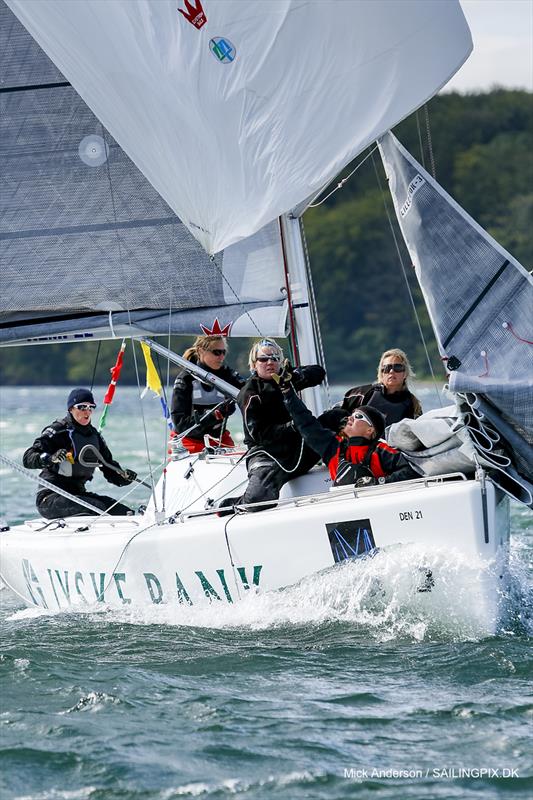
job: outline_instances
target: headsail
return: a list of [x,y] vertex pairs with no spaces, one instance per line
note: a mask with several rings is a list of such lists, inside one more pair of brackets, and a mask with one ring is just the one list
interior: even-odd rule
[[459,206],[400,144],[393,134],[389,133],[380,140],[380,148],[398,220],[422,289],[442,356],[450,373],[449,388],[460,395],[468,408],[474,442],[489,460],[503,443],[518,472],[533,483],[533,332],[531,326],[533,303],[533,280],[530,274]]
[[465,61],[473,43],[458,1],[424,2],[417,0],[253,0],[106,0],[7,0],[11,8],[145,176],[208,252],[214,253],[250,235],[317,192],[372,141],[436,93]]
[[286,314],[285,280],[279,226],[275,221],[247,240],[223,251],[212,260],[108,133],[6,5],[0,0],[0,125],[2,190],[0,194],[0,234],[2,253],[2,290],[0,300],[0,343],[18,344],[113,335],[185,333],[200,333],[200,323],[211,326],[216,316],[224,326],[232,321],[231,335],[284,335]]

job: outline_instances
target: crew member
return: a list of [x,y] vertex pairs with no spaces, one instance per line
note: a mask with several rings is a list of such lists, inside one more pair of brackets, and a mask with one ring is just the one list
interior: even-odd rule
[[[226,397],[212,384],[205,383],[184,369],[176,376],[171,403],[171,416],[175,432],[179,434],[187,433],[182,439],[182,444],[192,453],[200,452],[205,446],[204,437],[209,435],[209,444],[233,447],[235,443],[226,427],[226,420],[236,409],[235,403]],[[183,357],[215,375],[236,388],[240,388],[245,380],[234,370],[224,363],[227,351],[226,339],[219,333],[215,334],[198,336],[192,346],[185,351]],[[215,321],[214,330],[219,324]]]
[[385,417],[386,427],[405,418],[415,419],[422,414],[421,404],[416,396],[409,390],[407,382],[414,374],[406,354],[398,348],[385,351],[381,356],[378,366],[376,383],[353,387],[346,392],[342,405],[348,413],[363,405],[371,406],[378,409]]
[[[324,369],[318,365],[303,366],[292,370],[288,364],[282,370],[283,350],[273,339],[262,339],[252,346],[249,357],[249,364],[252,374],[240,391],[237,401],[243,415],[244,429],[244,440],[249,449],[246,461],[249,481],[244,494],[239,498],[226,498],[219,506],[228,506],[237,503],[245,504],[276,500],[283,485],[290,480],[306,473],[319,460],[317,454],[308,447],[292,423],[279,387],[282,372],[286,374],[291,373],[293,384],[299,390],[320,384],[326,375]],[[264,510],[259,505],[253,511]]]
[[[111,497],[86,491],[86,483],[92,480],[95,467],[82,465],[77,458],[84,446],[90,444],[99,451],[102,457],[110,466],[100,466],[107,481],[119,487],[129,485],[137,476],[133,470],[124,469],[115,461],[103,437],[91,423],[92,413],[96,407],[92,392],[85,388],[76,388],[70,392],[67,402],[67,415],[46,427],[23,456],[23,463],[26,468],[41,469],[40,477],[57,487],[112,515],[124,515],[133,513],[130,508]],[[47,520],[77,515],[89,515],[98,513],[86,508],[48,488],[39,490],[35,501],[39,512]]]
[[359,407],[349,416],[344,409],[335,408],[325,412],[318,419],[314,417],[289,385],[282,386],[284,401],[296,428],[300,432],[308,446],[314,449],[320,456],[328,468],[335,485],[355,484],[362,486],[378,483],[389,483],[419,477],[406,461],[401,453],[381,440],[385,427],[385,419],[380,411],[370,406]]

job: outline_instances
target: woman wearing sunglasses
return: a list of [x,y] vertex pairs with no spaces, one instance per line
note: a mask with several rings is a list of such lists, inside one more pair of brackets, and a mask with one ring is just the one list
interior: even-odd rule
[[376,383],[353,387],[346,392],[342,406],[349,413],[364,404],[378,409],[385,417],[386,427],[405,418],[415,419],[423,413],[420,402],[407,386],[408,379],[414,375],[407,356],[402,350],[396,348],[385,351],[380,358]]
[[[274,340],[263,339],[253,344],[249,355],[250,377],[240,391],[237,401],[243,415],[244,429],[244,440],[249,449],[247,457],[248,485],[241,498],[227,498],[221,505],[245,504],[277,499],[281,488],[288,481],[307,472],[319,460],[317,454],[306,445],[292,424],[279,387],[279,377],[282,370],[286,375],[289,370],[288,362],[283,365],[283,350]],[[325,376],[325,370],[319,365],[299,367],[291,371],[293,384],[298,391],[321,383]],[[258,506],[254,511],[259,511],[263,508]]]
[[328,468],[334,485],[348,485],[355,484],[362,486],[380,483],[388,483],[420,477],[409,465],[399,451],[381,440],[385,427],[384,415],[377,409],[371,406],[362,406],[349,414],[344,409],[337,407],[325,412],[316,419],[288,384],[281,388],[285,404],[297,429],[301,434],[307,445],[317,451]]
[[[78,456],[85,445],[91,445],[99,451],[103,459],[110,466],[102,465],[101,469],[107,481],[119,487],[127,486],[138,477],[133,470],[124,469],[115,461],[103,437],[92,424],[92,414],[96,406],[92,392],[82,387],[71,390],[67,400],[67,415],[46,427],[23,456],[23,463],[26,468],[41,468],[40,477],[55,486],[112,515],[124,515],[133,513],[130,508],[111,497],[86,491],[86,483],[92,480],[96,468],[79,463]],[[96,513],[47,488],[39,490],[35,501],[39,512],[46,519],[54,519],[77,515],[89,515]]]
[[[187,435],[183,437],[182,444],[193,454],[205,448],[204,436],[208,435],[214,446],[220,444],[229,447],[235,446],[233,440],[226,428],[226,420],[236,409],[235,403],[228,399],[213,385],[204,383],[186,371],[181,371],[177,376],[174,385],[171,403],[171,416],[175,432],[179,434],[187,431]],[[227,351],[226,339],[219,334],[198,336],[192,346],[185,351],[183,357],[207,370],[238,389],[243,385],[244,379],[234,370],[224,363]]]

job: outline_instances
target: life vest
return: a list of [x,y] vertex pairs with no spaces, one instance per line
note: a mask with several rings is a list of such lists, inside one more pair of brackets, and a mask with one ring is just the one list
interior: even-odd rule
[[[328,463],[328,467],[332,480],[335,481],[340,461],[343,459],[354,464],[365,464],[374,477],[378,478],[383,477],[387,474],[383,469],[378,452],[381,443],[370,442],[367,444],[350,444],[351,440],[347,440],[339,438],[339,445],[336,452]],[[368,458],[369,450],[371,453],[369,460]]]
[[405,395],[401,400],[393,402],[384,393],[381,388],[375,388],[372,394],[368,399],[366,404],[375,408],[385,415],[386,422],[387,426],[400,421],[406,418],[413,418],[413,402],[409,391],[401,391]]
[[214,407],[227,399],[214,385],[208,385],[202,382],[197,378],[193,377],[192,384],[192,406],[200,411],[204,410],[208,407]]
[[[82,448],[86,445],[91,445],[98,450],[100,449],[100,438],[96,429],[91,425],[89,429],[83,432],[67,421],[64,431],[67,433],[72,445],[72,452],[74,462],[66,460],[58,464],[57,474],[67,477],[83,481],[91,480],[94,474],[95,468],[82,465],[78,460],[78,456]],[[60,433],[63,431],[56,431]]]

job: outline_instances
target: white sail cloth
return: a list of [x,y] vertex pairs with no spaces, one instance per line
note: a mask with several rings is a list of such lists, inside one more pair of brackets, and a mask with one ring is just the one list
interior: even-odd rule
[[316,193],[367,145],[433,95],[456,72],[472,49],[470,34],[458,1],[424,2],[417,0],[258,0],[250,3],[234,0],[7,0],[10,7],[149,181],[210,254],[254,233],[274,218]]
[[430,476],[455,472],[462,472],[468,475],[474,473],[476,466],[476,455],[464,421],[455,404],[428,412],[416,419],[405,419],[391,425],[387,430],[387,442],[392,446],[400,449],[411,464],[421,475]]

